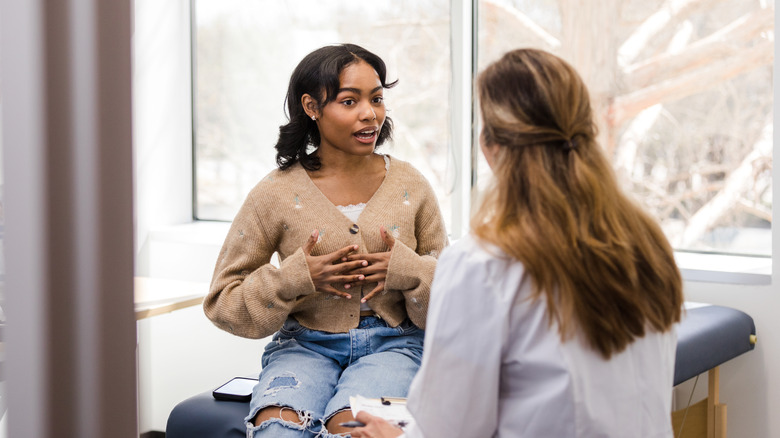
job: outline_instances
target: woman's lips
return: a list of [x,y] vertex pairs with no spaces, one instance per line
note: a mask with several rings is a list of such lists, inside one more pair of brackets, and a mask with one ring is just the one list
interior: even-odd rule
[[374,142],[376,139],[378,131],[374,129],[369,130],[364,130],[357,132],[353,135],[358,141],[369,144]]

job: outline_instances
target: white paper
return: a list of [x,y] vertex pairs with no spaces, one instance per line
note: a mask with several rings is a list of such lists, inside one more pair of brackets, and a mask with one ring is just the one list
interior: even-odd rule
[[405,399],[389,398],[390,404],[383,404],[381,399],[371,399],[358,395],[350,397],[350,402],[352,414],[356,417],[358,412],[364,411],[372,415],[380,417],[397,426],[403,428],[412,422],[413,418],[407,409]]

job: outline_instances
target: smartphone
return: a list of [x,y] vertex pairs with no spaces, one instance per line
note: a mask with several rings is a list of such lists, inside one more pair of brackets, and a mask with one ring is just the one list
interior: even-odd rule
[[235,377],[230,380],[213,391],[213,397],[218,400],[240,401],[245,402],[250,401],[253,388],[258,381],[258,379],[239,377]]

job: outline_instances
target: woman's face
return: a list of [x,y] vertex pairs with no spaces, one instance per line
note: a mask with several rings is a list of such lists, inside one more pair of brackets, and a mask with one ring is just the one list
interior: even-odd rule
[[363,61],[359,61],[344,68],[339,76],[340,86],[335,99],[323,107],[317,120],[321,141],[319,146],[321,150],[340,151],[347,154],[356,155],[368,155],[373,153],[380,130],[385,120],[386,114],[383,97],[383,88],[377,72],[370,65]]

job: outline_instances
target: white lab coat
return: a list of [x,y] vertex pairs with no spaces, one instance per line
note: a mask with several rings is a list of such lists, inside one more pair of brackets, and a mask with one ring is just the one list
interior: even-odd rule
[[651,331],[608,361],[584,345],[579,336],[562,344],[557,328],[548,324],[544,300],[530,301],[530,281],[524,281],[523,264],[504,256],[494,246],[489,252],[473,237],[467,236],[445,250],[439,259],[432,289],[422,365],[410,388],[408,407],[415,420],[405,434],[406,438],[553,437],[672,437],[671,406],[676,339],[675,329],[660,334]]

